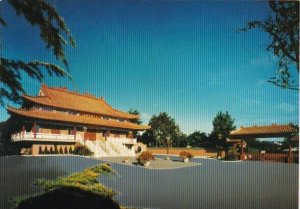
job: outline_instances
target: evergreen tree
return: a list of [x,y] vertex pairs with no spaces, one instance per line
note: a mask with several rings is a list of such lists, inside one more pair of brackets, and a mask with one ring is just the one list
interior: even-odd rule
[[[4,102],[6,100],[18,103],[22,103],[22,98],[21,94],[25,93],[25,91],[21,84],[23,75],[23,73],[34,79],[42,81],[44,77],[44,72],[47,72],[50,76],[54,74],[60,77],[66,77],[71,78],[68,72],[68,64],[65,56],[64,47],[68,44],[75,48],[75,42],[64,20],[57,12],[53,6],[45,0],[8,0],[8,2],[16,12],[18,16],[22,16],[33,26],[37,26],[40,32],[41,39],[45,44],[47,49],[51,50],[57,60],[61,62],[67,69],[66,71],[56,64],[43,61],[30,61],[28,62],[20,60],[15,60],[3,57],[0,58],[0,105],[5,105]],[[0,18],[0,26],[5,27],[8,25],[1,15]]]
[[48,147],[46,145],[44,150],[45,154],[50,154],[48,150]]
[[54,154],[54,151],[52,145],[50,148],[50,154]]
[[69,148],[69,154],[73,154],[73,150],[71,146]]
[[40,145],[39,148],[38,154],[43,154],[42,151],[42,149]]
[[61,146],[59,149],[59,154],[63,154],[63,150]]
[[163,112],[158,115],[159,116],[153,115],[149,122],[149,126],[151,126],[151,129],[147,130],[145,135],[147,134],[150,138],[152,142],[150,142],[156,145],[154,146],[167,146],[168,138],[171,145],[172,145],[174,141],[175,141],[179,138],[181,134],[179,126],[176,124],[175,119],[170,117],[166,112]]
[[68,150],[66,145],[64,149],[64,154],[68,154]]
[[230,132],[236,129],[236,127],[234,124],[234,120],[227,111],[224,113],[220,111],[221,112],[218,112],[216,116],[213,120],[213,130],[210,137],[214,140],[217,145],[220,146],[226,147],[226,138],[228,138]]
[[58,150],[57,145],[54,145],[54,154],[58,154]]

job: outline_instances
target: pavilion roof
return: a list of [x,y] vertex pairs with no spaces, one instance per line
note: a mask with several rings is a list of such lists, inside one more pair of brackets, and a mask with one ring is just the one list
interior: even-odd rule
[[151,128],[148,126],[144,126],[129,122],[122,122],[117,120],[111,119],[110,120],[98,118],[99,117],[91,117],[80,115],[72,115],[57,111],[57,112],[39,110],[33,109],[29,110],[17,109],[10,107],[6,107],[9,112],[17,115],[26,117],[30,118],[41,119],[51,121],[67,122],[79,124],[84,125],[84,124],[91,125],[116,128],[134,130],[145,130]]
[[258,126],[246,127],[242,127],[239,129],[231,132],[229,136],[231,138],[262,138],[281,137],[287,137],[293,135],[291,134],[296,134],[299,132],[299,128],[296,126],[290,124],[286,125],[279,125],[273,124],[269,126]]
[[120,118],[131,119],[137,119],[140,117],[137,115],[131,114],[124,112],[118,110],[113,108],[102,98],[96,98],[95,96],[88,94],[80,94],[76,92],[72,92],[67,90],[67,88],[59,88],[49,87],[45,85],[42,85],[39,96],[33,96],[23,95],[24,99],[28,100],[34,103],[53,107],[66,109],[76,111],[109,116]]

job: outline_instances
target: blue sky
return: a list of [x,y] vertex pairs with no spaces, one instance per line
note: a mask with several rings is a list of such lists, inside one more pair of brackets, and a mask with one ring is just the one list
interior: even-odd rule
[[[66,50],[73,81],[47,76],[44,81],[48,86],[66,86],[70,89],[102,96],[114,107],[126,111],[133,107],[140,111],[143,121],[147,123],[151,116],[165,111],[174,117],[183,132],[188,134],[196,130],[207,132],[212,131],[212,120],[218,111],[228,111],[235,120],[236,126],[267,125],[274,123],[282,124],[292,122],[298,124],[298,92],[280,89],[266,82],[273,74],[276,68],[276,58],[265,50],[269,37],[261,31],[253,31],[238,34],[237,29],[243,27],[248,21],[265,18],[269,12],[266,2],[176,1],[89,1],[69,0],[67,1],[51,1],[66,21],[77,43],[76,49],[67,46]],[[42,60],[56,62],[50,51],[46,50],[40,39],[37,28],[30,26],[23,18],[17,17],[6,1],[1,1],[1,11],[8,24],[7,28],[2,29],[3,55],[9,58],[27,60]],[[24,86],[29,95],[36,95],[41,84],[24,76]],[[0,108],[0,119],[5,120],[8,116],[5,109]],[[291,71],[296,71],[293,67]]]

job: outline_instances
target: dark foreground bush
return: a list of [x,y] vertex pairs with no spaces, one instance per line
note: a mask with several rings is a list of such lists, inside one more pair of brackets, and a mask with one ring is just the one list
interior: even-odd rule
[[232,148],[229,149],[227,154],[224,159],[224,160],[233,161],[239,160],[239,154],[236,150],[236,149],[232,147]]
[[89,156],[93,155],[93,151],[92,153],[87,147],[80,144],[75,144],[75,147],[73,151],[72,150],[72,154],[78,155],[82,155]]
[[41,179],[37,180],[36,184],[44,188],[46,193],[39,195],[30,197],[22,199],[15,199],[15,203],[17,204],[17,209],[92,209],[97,208],[101,209],[120,208],[118,204],[111,199],[116,193],[111,189],[106,187],[97,181],[98,177],[103,174],[111,174],[115,172],[112,169],[109,164],[101,164],[84,170],[84,171],[71,174],[66,177],[62,177],[55,179]]
[[113,200],[109,197],[100,196],[90,192],[79,190],[81,189],[68,187],[66,188],[61,188],[50,191],[41,195],[35,196],[30,198],[23,201],[18,205],[17,209],[120,209],[120,206]]

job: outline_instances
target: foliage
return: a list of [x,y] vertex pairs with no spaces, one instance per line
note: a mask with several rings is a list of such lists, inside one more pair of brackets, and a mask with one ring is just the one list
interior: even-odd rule
[[194,157],[193,156],[191,153],[185,151],[181,151],[179,154],[179,157],[183,159],[188,158],[190,159]]
[[225,146],[226,148],[226,139],[229,135],[230,132],[236,129],[236,127],[234,124],[234,120],[227,111],[224,113],[220,111],[221,112],[218,112],[216,116],[213,120],[213,130],[210,137],[215,141],[218,146]]
[[189,142],[187,138],[186,134],[183,133],[179,133],[181,134],[176,138],[175,139],[173,142],[173,145],[177,147],[187,147],[189,144]]
[[69,154],[73,154],[73,150],[71,146],[69,148]]
[[29,197],[18,197],[14,199],[18,209],[36,209],[41,208],[52,209],[71,208],[76,209],[87,208],[94,209],[98,208],[109,209],[115,208],[116,209],[121,207],[111,198],[115,195],[115,192],[101,184],[97,181],[98,177],[102,174],[110,174],[114,172],[111,168],[109,164],[102,164],[85,170],[81,172],[74,173],[66,177],[62,177],[54,180],[46,179],[40,179],[35,182],[39,185],[45,189],[45,193],[36,195],[36,194]]
[[39,148],[38,154],[44,154],[40,145]]
[[116,193],[112,190],[107,188],[98,182],[97,179],[101,174],[109,174],[113,172],[109,164],[101,164],[103,165],[98,165],[94,167],[90,168],[78,173],[74,173],[66,177],[59,178],[55,180],[42,179],[38,179],[37,184],[41,186],[47,191],[49,191],[64,187],[65,188],[77,188],[81,190],[89,192],[100,195],[106,197],[111,197]]
[[139,163],[143,163],[151,160],[155,160],[155,157],[152,155],[153,154],[147,151],[145,151],[141,153],[137,159]]
[[68,150],[66,146],[65,146],[64,150],[64,154],[68,154]]
[[186,142],[187,140],[188,145],[192,146],[193,147],[203,147],[207,144],[208,140],[208,135],[207,137],[206,133],[198,131],[195,131],[195,132],[191,134],[188,136]]
[[44,150],[45,154],[50,154],[50,153],[47,146],[46,146]]
[[55,190],[49,191],[45,193],[34,195],[26,199],[22,199],[18,201],[17,209],[41,209],[39,208],[48,209],[81,209],[85,208],[92,209],[121,209],[118,203],[113,200],[112,198],[103,196],[86,191],[80,189],[75,187],[74,188],[70,187],[63,187]]
[[[140,116],[140,112],[136,109],[131,109],[127,112],[130,114],[136,115]],[[140,118],[136,119],[130,119],[130,122],[135,123],[139,125],[143,123],[142,122]]]
[[54,154],[58,154],[59,153],[58,150],[57,145],[54,145]]
[[267,46],[267,51],[271,51],[279,59],[277,72],[275,77],[271,78],[268,82],[273,84],[282,88],[288,89],[299,90],[298,84],[292,79],[290,69],[291,64],[296,66],[298,72],[299,74],[299,1],[286,1],[270,0],[269,5],[271,12],[266,20],[261,21],[252,21],[248,23],[246,27],[239,31],[245,31],[256,28],[261,30],[267,33],[270,38],[270,42]]
[[[68,64],[65,57],[64,48],[68,43],[73,47],[75,47],[75,42],[64,20],[57,12],[54,7],[45,0],[8,0],[8,2],[16,12],[18,16],[22,16],[33,26],[38,26],[41,38],[45,44],[47,49],[52,51],[57,60],[61,61],[68,70]],[[21,103],[22,99],[21,94],[26,93],[21,83],[23,73],[36,80],[41,81],[44,79],[44,70],[51,76],[54,74],[59,77],[66,77],[71,78],[68,72],[55,64],[42,61],[32,61],[26,62],[19,60],[14,60],[1,57],[0,60],[0,78],[1,82],[0,93],[0,105],[4,105],[5,100]],[[8,27],[8,25],[4,19],[0,16],[0,24],[4,27]]]
[[59,154],[63,154],[63,148],[61,146],[59,149]]
[[[129,119],[130,122],[134,123],[139,125],[143,123],[142,122],[140,116],[140,112],[136,109],[132,109],[132,108],[127,112],[130,114],[137,115],[140,117],[136,119]],[[136,138],[140,136],[138,133],[138,131],[133,131],[133,135],[135,139]]]
[[170,137],[171,143],[171,144],[178,139],[178,138],[181,134],[179,126],[175,123],[175,119],[170,117],[166,112],[163,112],[158,115],[159,116],[153,115],[149,122],[149,126],[151,126],[151,129],[147,130],[146,132],[151,139],[151,140],[155,145],[156,146],[167,146],[167,137]]
[[225,160],[238,160],[239,158],[239,154],[234,147],[232,147],[228,150],[228,154],[225,156]]
[[54,154],[54,151],[52,145],[50,148],[50,154]]
[[76,146],[75,147],[73,151],[72,150],[72,154],[78,155],[82,155],[89,156],[93,155],[93,151],[92,153],[87,147],[82,145],[78,143],[74,145]]

